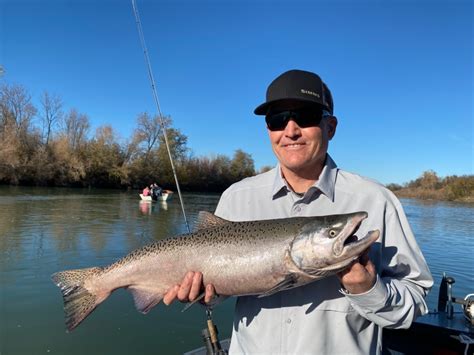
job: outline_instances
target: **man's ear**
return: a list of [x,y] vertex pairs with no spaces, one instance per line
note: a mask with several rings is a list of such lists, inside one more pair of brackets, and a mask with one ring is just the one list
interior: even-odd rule
[[327,119],[327,123],[328,135],[329,140],[331,140],[334,136],[336,132],[337,124],[338,122],[336,117],[334,116],[332,116]]

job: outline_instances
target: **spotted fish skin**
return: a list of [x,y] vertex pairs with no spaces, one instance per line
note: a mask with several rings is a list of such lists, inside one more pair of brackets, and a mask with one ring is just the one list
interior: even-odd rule
[[265,296],[283,290],[299,286],[333,274],[345,268],[379,237],[379,231],[370,231],[363,239],[349,238],[367,216],[366,212],[314,217],[303,217],[245,222],[230,222],[201,211],[195,232],[157,241],[134,251],[109,266],[63,271],[52,275],[53,282],[62,290],[67,328],[70,332],[81,323],[88,315],[116,289],[125,288],[131,291],[137,309],[145,314],[161,301],[167,291],[173,286],[180,283],[188,271],[202,271],[204,284],[213,283],[217,293],[224,296],[247,295]]

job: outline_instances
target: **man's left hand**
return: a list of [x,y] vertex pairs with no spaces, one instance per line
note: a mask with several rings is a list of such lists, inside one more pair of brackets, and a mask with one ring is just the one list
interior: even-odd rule
[[374,265],[369,258],[369,248],[359,257],[359,260],[353,263],[347,268],[338,274],[340,281],[345,289],[351,294],[358,294],[366,292],[370,290],[374,285],[376,281],[376,271]]

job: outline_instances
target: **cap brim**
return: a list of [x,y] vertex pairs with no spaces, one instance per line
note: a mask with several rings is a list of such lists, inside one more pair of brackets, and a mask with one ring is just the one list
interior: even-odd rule
[[269,107],[272,106],[279,106],[284,107],[285,104],[288,104],[288,109],[295,109],[298,103],[319,106],[323,108],[327,107],[312,100],[306,100],[299,98],[283,98],[285,99],[280,99],[266,102],[258,106],[254,111],[254,115],[266,115]]

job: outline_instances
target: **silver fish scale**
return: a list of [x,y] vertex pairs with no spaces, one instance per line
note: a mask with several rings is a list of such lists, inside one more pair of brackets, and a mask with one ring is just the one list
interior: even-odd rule
[[286,238],[290,236],[294,237],[297,230],[307,221],[307,217],[296,218],[267,221],[230,222],[220,226],[204,229],[191,233],[168,238],[149,244],[132,252],[115,263],[104,269],[104,271],[108,271],[112,268],[134,261],[142,257],[158,254],[164,252],[170,252],[184,248],[204,246],[219,246],[259,245],[277,239]]

